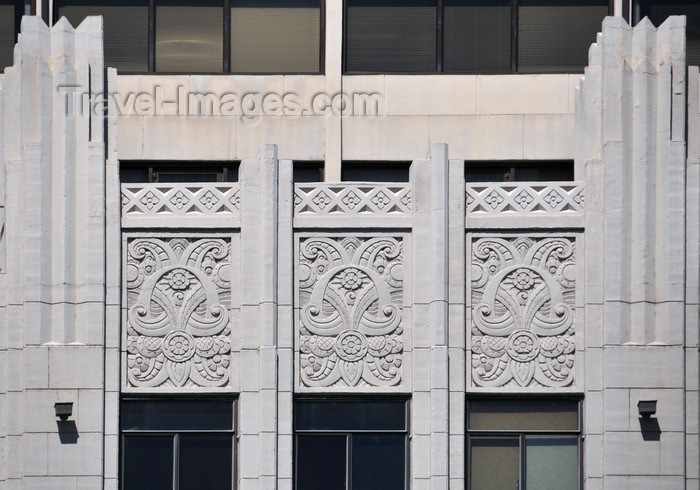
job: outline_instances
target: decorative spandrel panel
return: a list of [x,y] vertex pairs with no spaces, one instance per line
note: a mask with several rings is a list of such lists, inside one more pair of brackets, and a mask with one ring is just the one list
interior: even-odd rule
[[471,377],[473,386],[480,387],[548,388],[572,386],[574,381],[575,343],[574,313],[575,309],[576,265],[575,237],[473,237],[471,241],[471,265],[470,278],[471,286]]
[[403,251],[403,237],[384,237],[344,236],[340,237],[303,237],[299,239],[295,284],[297,289],[298,313],[298,377],[301,387],[388,387],[401,385],[403,380]]
[[231,349],[231,292],[232,266],[230,237],[213,236],[207,237],[130,237],[126,237],[124,263],[126,376],[125,385],[130,388],[226,387],[230,379]]

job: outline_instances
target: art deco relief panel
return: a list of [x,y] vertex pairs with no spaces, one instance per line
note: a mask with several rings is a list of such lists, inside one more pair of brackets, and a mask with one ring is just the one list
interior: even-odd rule
[[296,241],[297,253],[295,276],[297,346],[297,385],[301,388],[326,388],[350,389],[399,387],[404,384],[405,327],[404,296],[404,256],[405,237],[401,235],[357,235],[298,236]]
[[125,348],[124,389],[160,390],[188,388],[228,388],[231,382],[232,318],[232,280],[235,276],[231,235],[208,234],[179,234],[124,235],[123,299],[125,328],[123,340]]
[[485,236],[469,235],[467,247],[471,255],[471,266],[469,271],[468,306],[470,332],[468,336],[471,356],[471,387],[528,389],[573,387],[575,381],[576,332],[575,316],[577,275],[576,262],[576,236],[539,236],[532,234],[520,235]]

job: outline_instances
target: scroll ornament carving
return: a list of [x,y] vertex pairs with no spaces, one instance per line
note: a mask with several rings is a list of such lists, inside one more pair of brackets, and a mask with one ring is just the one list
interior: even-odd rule
[[575,246],[573,238],[554,238],[534,239],[521,237],[516,239],[484,238],[476,240],[473,245],[471,281],[472,295],[472,379],[477,386],[559,387],[572,385],[574,378],[574,362],[575,340],[573,307],[575,303]]
[[126,280],[127,300],[127,380],[131,387],[177,387],[190,386],[219,387],[228,384],[230,359],[230,330],[229,311],[231,292],[230,246],[228,240],[217,238],[196,239],[182,238],[165,239],[146,238],[129,241],[127,249]]
[[387,237],[365,239],[351,237],[342,239],[322,238],[309,238],[301,242],[298,281],[301,311],[300,318],[300,377],[303,384],[310,387],[347,386],[394,386],[402,381],[402,311],[403,279],[402,244],[400,239]]

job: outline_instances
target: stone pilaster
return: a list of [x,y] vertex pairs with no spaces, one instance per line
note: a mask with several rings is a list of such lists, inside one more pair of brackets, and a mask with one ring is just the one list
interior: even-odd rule
[[[683,487],[685,423],[684,401],[686,383],[684,374],[686,241],[686,155],[685,126],[686,115],[685,18],[673,16],[657,29],[646,18],[633,29],[620,18],[606,18],[596,44],[590,49],[589,64],[577,95],[576,118],[576,167],[585,169],[586,190],[585,245],[585,336],[586,394],[584,415],[586,438],[585,453],[586,485],[636,489],[642,485]],[[636,403],[642,399],[658,399],[657,427],[639,421]]]

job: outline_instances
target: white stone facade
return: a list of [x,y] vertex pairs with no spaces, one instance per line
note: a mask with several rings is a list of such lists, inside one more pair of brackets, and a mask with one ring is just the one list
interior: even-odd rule
[[[262,76],[123,76],[103,68],[101,19],[90,18],[74,29],[63,19],[49,29],[38,17],[24,17],[14,63],[0,78],[0,488],[119,488],[121,395],[226,395],[236,399],[235,485],[242,489],[294,488],[294,399],[299,396],[403,396],[409,403],[408,487],[415,489],[466,489],[466,399],[478,395],[577,396],[582,400],[580,487],[588,489],[700,489],[700,393],[698,308],[700,293],[700,77],[697,67],[685,68],[685,19],[674,16],[658,29],[645,21],[631,29],[619,16],[605,19],[584,75],[393,75],[341,76],[342,6],[333,0],[326,6],[326,75]],[[177,94],[183,87],[190,92],[330,93],[375,91],[381,95],[382,115],[245,116],[160,114],[138,109],[119,115],[117,105],[131,94]],[[239,183],[119,184],[119,164],[127,160],[241,160]],[[538,160],[574,159],[575,181],[465,184],[464,160]],[[409,183],[340,182],[341,160],[412,160]],[[91,111],[68,114],[59,87],[81,86],[93,100],[110,93],[105,118]],[[325,160],[325,183],[293,184],[293,160]],[[659,438],[644,438],[636,405],[639,400],[658,400]],[[56,421],[53,404],[74,402],[69,422]]]

